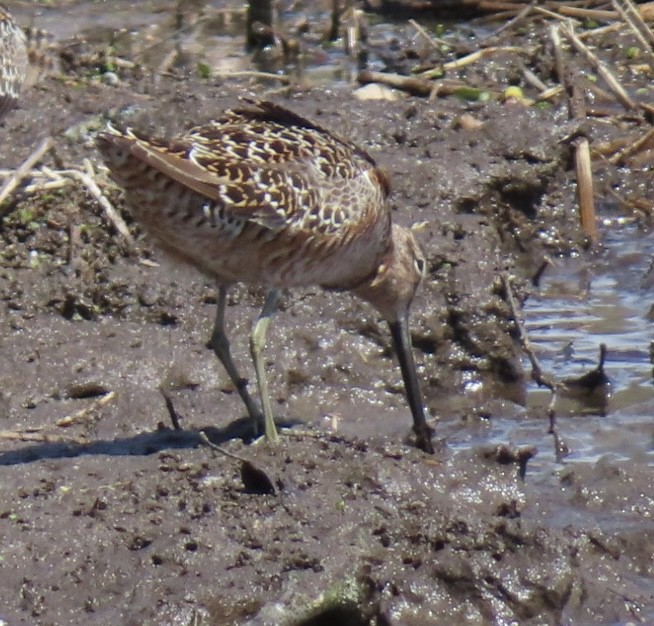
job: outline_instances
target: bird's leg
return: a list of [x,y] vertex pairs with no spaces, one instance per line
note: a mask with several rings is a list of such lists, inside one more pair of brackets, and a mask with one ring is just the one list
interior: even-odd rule
[[274,421],[268,388],[267,378],[262,353],[265,346],[267,330],[272,316],[277,307],[280,296],[280,290],[272,289],[268,293],[261,313],[252,331],[250,341],[251,352],[254,363],[264,414],[264,430],[266,441],[273,442],[278,441],[278,436]]
[[212,349],[224,367],[244,403],[252,421],[255,435],[259,434],[263,421],[263,417],[259,408],[247,389],[248,380],[241,377],[232,359],[229,340],[225,331],[224,318],[227,294],[227,287],[219,286],[217,307],[215,321],[210,342]]

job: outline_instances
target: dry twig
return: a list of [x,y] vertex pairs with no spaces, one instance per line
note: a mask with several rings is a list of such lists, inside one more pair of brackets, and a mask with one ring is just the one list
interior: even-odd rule
[[99,188],[93,177],[86,173],[75,169],[64,170],[59,172],[60,174],[77,180],[83,184],[95,199],[101,207],[110,221],[127,242],[131,249],[136,249],[136,244],[125,222]]
[[537,4],[538,0],[532,0],[528,5],[524,6],[516,16],[506,22],[495,31],[486,37],[485,40],[491,40],[497,37],[502,33],[513,28],[525,19]]
[[[10,177],[5,183],[0,191],[0,207],[4,204],[7,199],[18,187],[23,180],[29,175],[33,168],[53,146],[53,141],[51,137],[46,137],[23,163]],[[8,210],[5,208],[0,208],[0,218],[6,214]]]
[[243,463],[249,462],[248,460],[240,456],[230,452],[219,446],[210,441],[208,437],[204,431],[199,431],[199,436],[203,444],[210,448],[210,449],[223,455],[234,460],[239,461]]
[[246,491],[250,493],[254,493],[262,495],[272,495],[276,494],[275,488],[267,473],[257,467],[249,461],[224,449],[211,442],[204,431],[200,431],[199,434],[202,443],[214,451],[240,462],[241,464],[241,477]]
[[454,47],[454,44],[445,40],[432,35],[425,30],[422,26],[413,19],[410,19],[409,22],[414,28],[427,42],[431,46],[435,49],[440,52],[442,46],[446,46],[448,48]]
[[[0,206],[19,185],[21,181],[27,178],[33,178],[36,182],[25,187],[26,193],[33,193],[61,188],[75,181],[80,182],[89,192],[103,209],[107,218],[125,239],[132,250],[136,248],[135,242],[125,222],[102,192],[95,181],[95,173],[89,160],[85,158],[84,165],[85,171],[75,169],[53,170],[44,165],[38,170],[33,169],[34,165],[53,147],[52,138],[46,138],[25,162],[16,170],[0,170],[0,177],[8,177],[0,192]],[[7,213],[7,209],[0,209],[0,217]]]
[[597,242],[599,236],[595,209],[593,183],[593,177],[590,153],[590,145],[589,140],[585,137],[581,137],[575,140],[576,145],[575,154],[575,162],[580,210],[580,220],[585,233],[593,242]]
[[623,0],[626,10],[615,0],[612,1],[613,5],[626,23],[630,26],[638,38],[646,48],[652,57],[652,43],[654,43],[654,34],[638,9],[631,0]]
[[562,25],[561,31],[566,37],[572,43],[576,50],[582,54],[604,80],[625,108],[629,110],[633,110],[637,108],[636,104],[630,97],[622,86],[605,64],[596,57],[590,50],[576,35],[570,22]]
[[70,443],[83,445],[89,442],[84,438],[77,438],[45,433],[38,431],[5,430],[0,432],[0,439],[5,440],[45,443]]
[[574,19],[570,17],[567,18],[555,12],[540,6],[534,7],[534,11],[543,15],[547,17],[561,21],[568,19]]
[[110,403],[116,398],[117,394],[115,391],[111,391],[96,399],[86,407],[76,412],[66,416],[56,421],[54,426],[65,428],[86,420],[89,419],[90,414],[97,409],[102,407]]
[[248,78],[274,80],[286,84],[290,84],[292,80],[291,76],[258,71],[227,71],[225,72],[218,72],[212,73],[212,76],[222,78]]
[[544,372],[536,355],[533,349],[516,304],[509,275],[505,272],[502,272],[501,277],[507,301],[511,310],[511,314],[517,329],[520,343],[531,364],[532,370],[532,378],[537,384],[548,388],[555,394],[558,386],[557,382]]
[[[574,155],[577,178],[577,184],[580,212],[580,221],[585,234],[595,243],[599,237],[594,200],[592,170],[590,155],[590,145],[587,137],[579,137],[574,140],[575,151]],[[585,118],[585,105],[582,92],[572,79],[566,67],[559,35],[559,25],[553,25],[549,31],[554,45],[555,59],[559,80],[565,88],[568,95],[569,114],[571,118],[580,120]],[[568,24],[568,30],[572,32],[572,26]]]
[[623,148],[611,156],[608,160],[611,164],[622,164],[627,158],[641,150],[642,147],[652,140],[654,136],[654,128],[651,128],[645,133],[633,142]]
[[488,47],[477,50],[465,56],[450,62],[443,64],[443,69],[450,71],[457,70],[494,54],[505,52],[512,52],[530,55],[533,51],[526,48],[517,46],[500,46],[496,47]]
[[386,85],[390,87],[404,91],[412,95],[419,96],[446,96],[456,94],[463,89],[475,89],[481,93],[482,89],[470,88],[462,81],[448,80],[441,80],[436,82],[414,77],[409,77],[397,74],[377,72],[365,70],[358,74],[357,79],[360,84],[378,83]]
[[432,92],[434,86],[432,82],[418,78],[405,76],[397,74],[386,73],[364,70],[358,74],[357,79],[360,84],[378,83],[407,92],[407,93],[418,96],[429,96]]
[[552,393],[547,412],[549,419],[549,434],[553,435],[555,456],[559,463],[569,452],[568,447],[559,435],[556,426],[556,414],[554,408],[557,390],[562,386],[558,381],[545,374],[533,349],[518,310],[513,293],[510,277],[504,271],[501,276],[508,304],[518,332],[520,344],[530,360],[532,368],[531,377],[538,385],[547,387]]
[[115,391],[111,391],[96,399],[86,407],[82,409],[57,420],[53,424],[49,424],[24,430],[8,430],[0,431],[0,439],[48,443],[66,443],[85,444],[89,442],[84,437],[71,437],[43,432],[53,427],[66,428],[89,419],[92,412],[114,400],[117,395]]
[[616,17],[616,13],[608,10],[588,9],[580,7],[575,7],[561,3],[561,6],[557,8],[560,14],[567,17],[574,17],[583,20],[608,21],[614,20]]

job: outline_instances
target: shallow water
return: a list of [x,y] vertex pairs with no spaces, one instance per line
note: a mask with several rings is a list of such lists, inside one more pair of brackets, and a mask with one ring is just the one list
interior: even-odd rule
[[[654,383],[650,349],[652,338],[651,322],[648,318],[652,304],[648,273],[654,253],[654,234],[643,231],[636,224],[626,225],[617,220],[607,221],[601,226],[604,237],[601,247],[590,261],[580,258],[558,260],[555,266],[547,270],[540,286],[527,301],[524,312],[527,331],[544,368],[560,379],[577,376],[593,368],[597,363],[600,343],[607,346],[605,369],[611,383],[611,391],[605,413],[590,410],[574,400],[557,400],[555,407],[561,434],[565,436],[572,452],[570,458],[579,461],[591,461],[608,452],[626,458],[645,453],[650,463],[654,462],[652,422],[651,417],[654,412]],[[528,396],[528,410],[542,411],[550,401],[550,394],[540,390],[534,385]]]

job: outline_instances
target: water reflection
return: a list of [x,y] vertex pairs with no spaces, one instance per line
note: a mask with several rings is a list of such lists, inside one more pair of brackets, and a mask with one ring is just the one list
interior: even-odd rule
[[[571,440],[575,458],[589,461],[608,451],[627,456],[652,448],[651,416],[654,412],[654,388],[650,355],[652,324],[648,318],[652,300],[645,280],[654,252],[654,234],[641,232],[636,226],[617,226],[606,233],[603,247],[590,262],[583,258],[561,260],[545,274],[540,287],[527,301],[524,315],[530,338],[544,367],[560,379],[579,375],[597,362],[598,346],[604,342],[607,346],[606,372],[611,380],[612,392],[604,418],[601,411],[583,410],[578,404],[567,398],[557,399],[556,409],[561,430]],[[528,396],[528,410],[540,413],[549,402],[550,394],[532,388]]]

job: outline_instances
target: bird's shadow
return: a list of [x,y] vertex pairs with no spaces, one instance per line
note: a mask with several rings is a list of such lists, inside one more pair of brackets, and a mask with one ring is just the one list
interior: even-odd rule
[[[192,449],[204,444],[199,433],[204,432],[212,443],[219,445],[234,439],[240,439],[245,443],[251,443],[254,439],[250,418],[241,418],[222,428],[211,426],[180,430],[160,425],[156,431],[138,434],[132,437],[118,438],[111,440],[101,440],[87,443],[67,442],[43,442],[0,453],[0,466],[24,464],[47,459],[69,458],[87,455],[132,456],[145,456],[171,449]],[[280,420],[275,423],[282,428],[295,426],[297,421]]]

